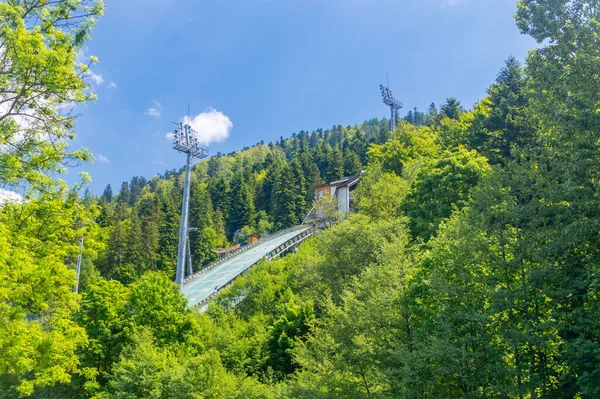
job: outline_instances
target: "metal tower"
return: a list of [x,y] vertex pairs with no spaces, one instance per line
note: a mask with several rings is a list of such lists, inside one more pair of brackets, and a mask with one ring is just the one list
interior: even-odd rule
[[73,292],[77,293],[79,285],[81,269],[82,257],[82,252],[84,241],[84,236],[82,233],[80,240],[79,248],[79,252],[76,265],[76,281],[75,285],[73,289]]
[[392,133],[395,129],[395,117],[396,111],[402,107],[402,103],[396,101],[391,90],[387,87],[380,85],[380,88],[383,99],[384,104],[388,105],[391,111],[390,116],[390,130]]
[[190,176],[193,158],[201,159],[208,157],[208,148],[200,144],[198,140],[198,134],[187,124],[179,121],[178,127],[174,132],[172,148],[182,153],[186,153],[186,164],[183,195],[180,230],[176,274],[176,282],[183,289],[184,274],[186,258],[186,250],[188,238],[188,217],[190,186]]

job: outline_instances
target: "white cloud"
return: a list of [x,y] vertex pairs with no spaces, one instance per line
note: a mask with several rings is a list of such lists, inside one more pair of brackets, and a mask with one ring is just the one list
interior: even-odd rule
[[23,201],[23,197],[19,194],[15,192],[8,190],[0,188],[0,205],[3,205],[10,202],[13,203],[20,203]]
[[212,108],[208,108],[206,111],[199,114],[192,118],[184,117],[183,119],[184,123],[188,123],[197,133],[197,137],[200,143],[205,144],[216,143],[221,142],[228,138],[233,125],[230,119],[223,113]]
[[148,108],[145,113],[147,115],[153,117],[159,117],[161,113],[162,107],[162,106],[158,101],[154,100],[153,99],[154,107]]
[[108,88],[112,88],[116,89],[118,87],[117,83],[116,83],[113,81],[111,81],[108,86]]
[[156,165],[163,166],[165,166],[165,163],[161,160],[153,160],[153,162],[152,163]]
[[165,138],[168,140],[173,140],[174,136],[174,133],[172,132],[170,132],[165,134]]
[[[0,153],[14,150],[14,146],[27,140],[42,141],[56,139],[56,136],[45,128],[43,119],[40,119],[37,115],[39,111],[38,107],[47,105],[48,101],[43,98],[37,99],[37,107],[33,108],[20,104],[15,104],[13,99],[8,98],[5,96],[0,96],[0,117],[11,119],[16,123],[18,127],[8,135],[0,145]],[[75,103],[66,102],[55,107],[55,111],[65,115],[74,110]]]
[[61,113],[62,114],[67,114],[72,113],[77,105],[75,102],[65,102],[67,103],[60,104],[57,108],[57,112]]
[[[88,65],[91,63],[96,63],[94,62],[98,60],[94,57],[88,56],[88,46],[83,46],[78,52],[76,56],[76,62],[81,64]],[[83,75],[83,79],[86,80],[92,85],[98,86],[104,82],[104,80],[101,74],[97,74],[93,72],[91,68],[87,69]]]
[[146,110],[145,114],[152,117],[158,117],[160,116],[160,112],[158,109],[151,107]]
[[103,75],[97,74],[95,73],[90,70],[89,69],[89,74],[85,77],[90,80],[93,84],[98,85],[102,84],[104,80],[102,76]]
[[78,63],[82,63],[86,64],[89,60],[87,54],[89,50],[88,46],[84,44],[78,51],[76,55],[76,60],[74,60]]
[[96,160],[101,163],[111,163],[111,162],[107,157],[102,154],[98,153],[96,156]]

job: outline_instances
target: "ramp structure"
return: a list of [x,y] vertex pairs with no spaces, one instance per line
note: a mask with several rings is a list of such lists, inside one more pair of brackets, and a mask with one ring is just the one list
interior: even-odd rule
[[232,253],[228,256],[207,266],[198,272],[184,280],[182,292],[188,300],[189,307],[203,306],[221,290],[231,284],[236,277],[244,273],[263,259],[270,260],[294,248],[301,242],[314,233],[314,228],[310,226],[300,225],[279,232],[240,249]]

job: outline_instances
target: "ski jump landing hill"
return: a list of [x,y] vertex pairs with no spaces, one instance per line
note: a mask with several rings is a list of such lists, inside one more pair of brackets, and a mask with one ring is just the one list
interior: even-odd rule
[[235,278],[244,273],[263,259],[270,260],[297,247],[303,241],[315,232],[314,226],[300,225],[279,232],[260,240],[254,244],[243,247],[220,260],[208,265],[198,272],[184,279],[183,292],[188,301],[190,307],[204,307],[211,298],[217,295],[219,291],[231,284]]

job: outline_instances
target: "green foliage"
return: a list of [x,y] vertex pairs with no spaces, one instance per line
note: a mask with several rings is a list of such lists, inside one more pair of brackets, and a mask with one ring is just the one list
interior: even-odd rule
[[184,369],[172,352],[167,349],[156,347],[153,341],[152,334],[147,330],[142,330],[128,349],[124,352],[120,361],[115,365],[113,374],[109,386],[114,398],[171,398],[175,396],[183,383]]
[[292,168],[285,164],[280,170],[273,186],[272,201],[272,209],[275,226],[279,229],[296,225],[300,222],[298,215],[296,196],[297,198],[297,187]]
[[244,177],[241,172],[236,173],[233,179],[231,189],[231,203],[229,232],[232,233],[253,222],[254,216],[254,203],[250,191],[245,182]]
[[140,326],[148,326],[159,345],[170,344],[176,342],[181,342],[192,327],[188,316],[187,301],[179,292],[179,288],[165,273],[151,272],[144,275],[129,287],[127,310],[133,323]]
[[424,383],[420,377],[403,374],[404,369],[414,364],[421,348],[413,346],[416,336],[415,316],[404,298],[408,284],[414,273],[415,263],[406,248],[407,242],[406,236],[399,236],[379,249],[381,258],[378,264],[370,264],[360,273],[359,278],[353,279],[343,293],[337,305],[330,301],[326,301],[323,315],[317,320],[306,342],[299,342],[294,359],[301,367],[301,371],[289,385],[290,397],[351,398],[388,397],[418,397],[420,385]]
[[[81,76],[90,69],[73,62],[103,4],[92,1],[31,2],[18,0],[0,3],[2,45],[15,47],[2,61],[1,94],[28,87],[0,119],[0,145],[11,150],[0,152],[0,184],[28,186],[26,201],[0,205],[0,389],[3,397],[188,398],[478,398],[594,398],[600,396],[600,280],[599,199],[600,62],[598,1],[523,0],[518,3],[517,25],[545,46],[531,51],[524,69],[510,57],[485,97],[468,112],[452,97],[438,111],[432,103],[427,120],[414,108],[394,132],[387,132],[386,120],[371,120],[359,125],[293,134],[291,138],[199,162],[192,171],[191,224],[199,230],[190,234],[195,267],[214,260],[213,248],[227,245],[236,230],[262,233],[300,223],[308,209],[316,185],[367,169],[352,197],[357,212],[338,222],[334,196],[321,198],[314,204],[328,228],[303,243],[294,254],[259,264],[221,293],[204,314],[191,309],[172,280],[177,247],[183,173],[172,171],[148,181],[138,176],[124,183],[114,199],[110,186],[99,199],[48,177],[65,161],[87,159],[87,152],[68,152],[66,141],[73,137],[71,118],[56,111],[64,101],[92,99]],[[75,262],[82,233],[85,237],[80,294],[73,293]],[[24,112],[42,117],[40,124],[26,124]],[[81,12],[85,14],[63,30],[68,17]]]
[[81,358],[83,367],[94,367],[97,371],[99,383],[105,383],[110,372],[113,364],[117,362],[124,345],[128,343],[131,324],[126,315],[127,289],[120,283],[114,280],[110,281],[102,280],[89,286],[82,296],[81,307],[78,319],[78,323],[85,328],[88,336],[88,343],[84,349]]
[[[57,383],[69,383],[72,374],[79,372],[79,362],[75,353],[86,341],[85,331],[74,322],[72,317],[78,306],[78,297],[72,292],[75,281],[75,273],[67,268],[66,260],[76,258],[81,229],[73,226],[73,221],[89,222],[92,215],[68,196],[66,200],[60,198],[32,200],[22,204],[6,204],[0,208],[0,305],[0,350],[3,354],[0,358],[0,385],[5,392],[29,395],[37,388],[51,386]],[[98,247],[90,233],[86,255],[93,256]]]
[[314,265],[315,271],[320,277],[312,288],[316,292],[324,292],[329,291],[336,302],[342,293],[345,286],[367,266],[378,262],[379,250],[390,242],[406,235],[402,222],[394,218],[388,218],[374,221],[364,215],[351,215],[347,220],[340,223],[320,235],[315,247],[322,257],[320,261]]
[[519,62],[512,56],[506,60],[505,64],[499,73],[495,83],[488,88],[488,97],[478,104],[471,114],[461,118],[466,125],[461,143],[467,143],[472,148],[476,149],[490,160],[493,164],[503,164],[512,157],[511,152],[530,144],[533,139],[533,130],[531,126],[526,107],[528,102],[526,95],[525,86],[527,82]]
[[307,335],[309,328],[309,324],[313,317],[312,303],[302,304],[297,304],[290,291],[289,296],[292,297],[284,307],[281,316],[275,321],[270,329],[268,338],[266,343],[269,349],[269,358],[268,365],[270,366],[282,376],[293,373],[296,369],[296,365],[292,362],[292,354],[296,344],[296,340]]
[[[50,177],[64,171],[64,165],[90,160],[92,155],[86,150],[68,151],[69,141],[75,137],[73,115],[64,111],[64,104],[88,102],[94,98],[84,80],[90,66],[75,62],[77,55],[103,8],[103,1],[36,2],[16,0],[0,3],[0,54],[0,94],[3,104],[0,114],[0,182],[2,186],[26,187],[28,199],[19,204],[4,204],[0,209],[0,348],[0,385],[4,396],[31,395],[35,390],[71,381],[72,374],[80,372],[76,353],[86,342],[85,331],[74,322],[72,317],[78,306],[78,297],[72,292],[75,279],[74,272],[67,267],[77,256],[79,236],[84,232],[89,234],[86,256],[94,257],[101,246],[94,242],[95,229],[91,220],[95,209],[87,210],[78,202],[74,191],[70,193],[63,181]],[[83,225],[90,225],[85,231]]]
[[161,348],[156,346],[149,331],[143,330],[136,338],[131,346],[124,352],[120,362],[115,365],[115,369],[109,385],[110,398],[123,398],[127,399],[140,398],[212,398],[267,398],[272,397],[256,382],[247,378],[239,378],[232,374],[227,372],[220,360],[219,353],[214,350],[210,350],[200,355],[191,356],[166,348]]
[[354,202],[355,209],[360,213],[375,219],[383,219],[398,216],[400,204],[408,192],[409,188],[409,184],[403,179],[395,174],[383,172],[382,168],[380,164],[372,164],[361,178],[360,183],[355,193]]
[[[213,249],[228,246],[240,236],[235,234],[243,229],[246,235],[255,231],[262,235],[298,224],[306,217],[314,197],[314,188],[324,182],[322,175],[329,181],[362,171],[369,142],[373,142],[383,121],[371,120],[364,125],[346,128],[335,126],[330,130],[300,133],[275,144],[259,144],[243,151],[213,157],[206,161],[197,163],[191,172],[190,226],[198,230],[189,232],[193,269],[198,270],[218,258]],[[183,171],[172,171],[148,181],[138,176],[123,184],[116,201],[109,201],[110,193],[92,200],[102,207],[97,222],[111,238],[96,267],[105,278],[114,278],[126,284],[133,282],[147,270],[161,270],[174,274],[178,240],[179,218],[183,185]]]
[[468,202],[470,192],[487,173],[490,169],[486,159],[480,156],[474,151],[468,151],[460,146],[456,151],[444,153],[440,159],[432,161],[421,168],[411,185],[410,190],[402,202],[401,209],[409,219],[411,232],[414,238],[419,237],[425,241],[429,240],[436,232],[440,223],[451,215],[454,211],[462,209]]
[[394,173],[400,176],[405,172],[405,167],[415,162],[419,162],[425,159],[435,156],[439,151],[439,145],[437,142],[437,133],[430,127],[416,127],[412,125],[401,123],[391,139],[380,145],[371,145],[368,151],[369,163],[377,163],[381,164],[384,171]]
[[[73,128],[74,116],[60,108],[66,104],[87,102],[94,98],[83,78],[89,73],[89,65],[76,63],[77,53],[85,41],[97,18],[103,11],[103,1],[86,1],[34,2],[23,0],[0,3],[0,36],[2,40],[0,70],[0,96],[3,100],[3,109],[0,113],[0,143],[3,149],[0,153],[0,180],[5,184],[18,185],[24,181],[33,188],[55,186],[50,174],[64,171],[63,164],[75,163],[90,160],[92,156],[87,150],[68,151],[68,141],[76,137]],[[95,60],[90,57],[90,64]]]
[[338,212],[338,201],[336,197],[331,195],[324,195],[319,198],[313,202],[314,210],[313,210],[316,220],[321,223],[327,228],[331,227],[339,220],[348,215],[340,215]]
[[458,119],[464,110],[459,101],[455,97],[451,97],[446,100],[446,103],[442,104],[440,108],[440,114],[445,117],[452,119]]

